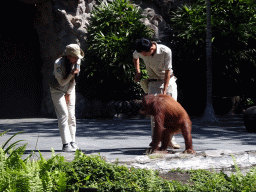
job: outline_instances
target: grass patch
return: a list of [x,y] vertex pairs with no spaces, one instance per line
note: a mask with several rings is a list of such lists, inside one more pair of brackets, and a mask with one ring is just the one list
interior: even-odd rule
[[156,153],[154,154],[149,155],[147,156],[151,159],[155,159],[162,158],[160,159],[164,158],[164,154]]

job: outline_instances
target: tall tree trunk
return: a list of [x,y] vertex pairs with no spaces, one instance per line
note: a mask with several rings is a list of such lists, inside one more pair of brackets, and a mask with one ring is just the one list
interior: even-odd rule
[[214,109],[212,103],[212,43],[211,24],[211,0],[206,0],[207,8],[207,25],[206,44],[206,63],[207,67],[206,71],[207,85],[207,93],[206,108],[204,114],[202,118],[202,121],[205,122],[213,123],[217,122],[217,118],[216,118]]

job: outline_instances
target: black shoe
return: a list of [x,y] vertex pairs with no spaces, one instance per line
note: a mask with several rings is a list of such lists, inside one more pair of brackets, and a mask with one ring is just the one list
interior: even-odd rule
[[78,149],[79,151],[79,147],[78,147],[76,142],[72,142],[70,143],[73,148],[73,149],[77,150]]
[[63,146],[62,151],[65,152],[74,152],[77,150],[75,149],[74,149],[70,143],[66,144],[63,144]]

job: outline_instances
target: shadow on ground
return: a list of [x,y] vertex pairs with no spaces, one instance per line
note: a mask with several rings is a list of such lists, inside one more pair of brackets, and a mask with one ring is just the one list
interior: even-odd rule
[[[120,119],[116,120],[110,119],[77,119],[77,137],[86,139],[91,138],[96,142],[104,149],[98,149],[99,147],[95,150],[85,150],[85,154],[96,153],[111,153],[127,155],[143,155],[146,149],[139,146],[140,141],[138,138],[145,137],[150,141],[151,132],[150,127],[150,119]],[[198,146],[202,146],[210,140],[216,140],[217,143],[220,140],[227,140],[231,145],[234,141],[239,142],[243,145],[256,145],[255,133],[248,133],[245,128],[241,116],[218,116],[219,123],[211,124],[202,123],[199,118],[192,118],[193,127],[192,132],[193,140],[196,140]],[[56,119],[6,119],[4,120],[0,120],[0,132],[10,129],[0,140],[0,145],[14,134],[23,130],[25,135],[24,139],[21,133],[19,139],[28,140],[28,135],[36,141],[37,136],[40,135],[40,139],[43,138],[50,140],[52,138],[60,138],[57,121]],[[128,139],[132,141],[134,137],[137,147],[131,148],[121,148],[126,147],[124,142]],[[111,145],[110,147],[104,146],[104,142],[108,141],[106,145],[111,143],[111,141],[118,143],[123,143],[119,147]],[[40,152],[52,152],[49,150],[43,150]],[[209,146],[204,146],[204,150],[208,148],[211,150]],[[183,151],[184,147],[181,149],[175,151]],[[55,152],[61,152],[59,149]],[[31,153],[29,151],[25,153]],[[50,143],[49,148],[51,148]],[[48,149],[47,145],[47,148],[42,149]]]

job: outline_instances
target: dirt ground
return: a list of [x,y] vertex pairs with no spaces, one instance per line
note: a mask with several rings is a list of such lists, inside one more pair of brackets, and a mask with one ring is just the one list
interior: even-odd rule
[[186,172],[170,172],[166,173],[160,173],[159,176],[164,179],[169,180],[175,180],[183,183],[184,184],[191,184],[193,183],[189,182],[190,176],[190,174]]

